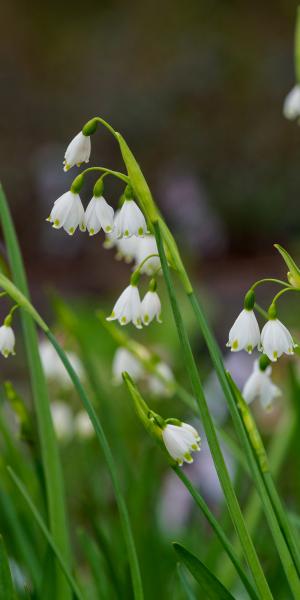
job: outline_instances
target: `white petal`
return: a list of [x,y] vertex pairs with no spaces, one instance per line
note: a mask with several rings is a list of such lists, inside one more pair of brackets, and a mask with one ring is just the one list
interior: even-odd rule
[[231,347],[231,351],[239,351],[244,349],[251,353],[254,348],[260,343],[260,330],[253,310],[249,310],[243,309],[237,318],[229,332],[229,339],[227,345]]
[[296,85],[288,94],[285,99],[283,107],[283,113],[286,118],[291,120],[295,119],[300,116],[300,86]]
[[101,225],[97,216],[96,209],[96,204],[97,200],[93,196],[86,209],[85,214],[85,221],[86,227],[90,235],[94,235],[98,233],[101,229]]
[[125,238],[130,237],[133,235],[140,236],[144,236],[147,231],[146,221],[142,212],[137,205],[134,200],[125,200],[120,210],[118,218],[118,232],[120,236],[124,236]]
[[122,383],[122,373],[126,372],[135,380],[139,379],[144,375],[144,370],[141,364],[135,357],[132,353],[125,348],[119,347],[116,352],[114,356],[112,367],[113,379],[114,383]]
[[149,290],[146,294],[141,304],[141,308],[142,320],[144,325],[148,325],[156,316],[156,320],[160,323],[162,322],[160,318],[161,312],[161,303],[159,297],[157,293]]
[[113,229],[114,223],[114,212],[113,208],[109,205],[103,197],[98,197],[100,198],[96,198],[96,211],[97,217],[102,228],[106,233],[110,233]]
[[264,353],[268,356],[271,361],[275,361],[284,353],[289,354],[293,354],[294,343],[291,335],[287,328],[277,319],[270,319],[265,325],[261,334],[261,343]]
[[15,336],[13,330],[10,326],[2,325],[0,328],[0,351],[5,358],[7,358],[10,354],[14,354],[15,338]]
[[79,165],[84,162],[89,162],[90,155],[91,151],[91,144],[90,137],[85,135],[81,132],[74,137],[68,146],[65,155],[64,165],[64,170],[67,171],[76,164]]
[[[157,244],[154,236],[149,234],[142,238],[136,238],[136,250],[135,254],[136,258],[136,268],[143,262],[145,258],[153,254],[158,254]],[[150,276],[159,272],[161,265],[159,256],[153,256],[145,262],[141,268],[141,273],[144,273]]]
[[129,285],[122,293],[116,303],[110,316],[106,320],[118,320],[121,325],[125,325],[131,322],[138,328],[142,328],[141,319],[141,303],[138,288],[135,286]]

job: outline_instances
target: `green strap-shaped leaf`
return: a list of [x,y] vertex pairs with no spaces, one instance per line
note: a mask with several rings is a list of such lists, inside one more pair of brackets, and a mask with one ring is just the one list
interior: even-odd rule
[[14,590],[8,559],[6,550],[4,542],[2,535],[0,535],[0,600],[16,600],[16,596]]
[[[11,467],[7,467],[9,474],[22,496],[30,510],[36,522],[40,528],[43,534],[54,554],[75,597],[79,600],[84,600],[84,597],[78,585],[70,571],[66,562],[62,554],[56,544],[49,530],[45,524],[39,512],[30,498],[24,485]],[[7,598],[3,595],[3,599],[7,600]],[[0,600],[2,600],[2,596],[0,594]]]
[[209,570],[199,559],[178,543],[174,543],[173,546],[179,559],[186,567],[200,585],[204,600],[234,600],[234,597],[230,593],[223,585]]

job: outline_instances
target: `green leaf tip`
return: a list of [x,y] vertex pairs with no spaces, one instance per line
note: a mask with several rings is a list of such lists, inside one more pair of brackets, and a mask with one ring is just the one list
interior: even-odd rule
[[199,559],[180,544],[175,542],[173,543],[173,547],[179,559],[185,566],[194,578],[199,584],[204,598],[207,600],[234,600],[234,598],[225,587]]
[[289,283],[294,287],[299,288],[300,286],[300,270],[293,259],[292,258],[289,254],[282,246],[278,244],[274,244],[274,246],[278,251],[281,255],[287,266],[289,270],[287,274],[287,278]]

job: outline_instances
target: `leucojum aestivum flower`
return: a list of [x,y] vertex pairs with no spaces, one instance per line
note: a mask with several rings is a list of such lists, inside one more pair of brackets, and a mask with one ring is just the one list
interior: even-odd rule
[[[183,483],[191,497],[209,522],[249,599],[272,600],[273,594],[252,538],[255,532],[246,521],[220,442],[222,435],[241,463],[248,485],[252,485],[271,535],[292,596],[295,600],[300,597],[300,557],[297,542],[272,478],[264,445],[248,404],[258,400],[263,410],[269,410],[283,391],[275,384],[277,363],[290,360],[298,349],[291,316],[286,322],[281,312],[281,298],[285,293],[300,292],[300,270],[286,250],[277,244],[277,248],[288,267],[287,279],[264,278],[257,281],[246,291],[241,311],[229,331],[227,346],[234,353],[254,354],[251,374],[239,389],[224,367],[223,358],[181,258],[176,242],[157,208],[141,169],[122,136],[99,116],[86,123],[70,142],[66,150],[63,165],[65,171],[82,168],[71,184],[54,203],[47,220],[63,235],[103,236],[103,247],[114,251],[116,259],[132,266],[125,289],[119,289],[109,313],[99,319],[118,344],[112,363],[112,386],[125,384],[136,413],[152,443],[158,445],[176,477]],[[17,286],[0,273],[0,282],[4,294],[14,301],[0,328],[0,351],[5,358],[15,354],[14,311],[19,307],[33,318],[49,340],[40,344],[40,355],[49,384],[61,389],[61,397],[46,399],[37,412],[46,483],[42,490],[47,500],[49,531],[40,518],[36,519],[48,536],[47,541],[62,566],[67,580],[60,584],[59,575],[54,575],[60,592],[57,598],[70,600],[71,594],[81,600],[82,594],[74,576],[66,541],[61,536],[61,530],[66,535],[63,510],[56,519],[63,502],[56,438],[63,448],[74,442],[82,445],[98,441],[110,473],[125,542],[131,577],[130,591],[123,594],[136,600],[143,600],[143,585],[130,517],[108,438],[82,382],[86,375],[78,357],[63,350],[51,331],[26,297],[21,275]],[[220,424],[218,432],[208,403],[200,375],[200,371],[185,323],[182,306],[173,281],[176,276],[187,296],[230,412],[235,433],[234,438]],[[191,391],[177,380],[176,373],[146,342],[144,346],[137,340],[141,330],[164,326],[161,288],[165,283],[180,343],[182,364],[189,376]],[[207,443],[239,544],[232,544],[220,520],[216,519],[202,495],[205,485],[205,477],[195,483],[203,453],[199,431]],[[125,173],[98,166],[85,167],[92,155],[92,139],[101,123],[112,134],[119,146],[126,169]],[[228,598],[237,590],[221,576],[222,581],[186,549],[176,547],[177,555],[200,584],[200,593],[213,590],[213,597]],[[284,115],[290,119],[300,118],[299,82],[284,103]],[[281,287],[264,310],[257,302],[258,288],[265,283]],[[73,409],[64,397],[71,385],[75,387],[84,409]],[[109,177],[115,177],[121,185],[121,198],[117,203],[111,198],[107,182]],[[82,188],[95,175],[88,203],[82,202]],[[174,418],[177,398],[182,400],[188,417]],[[35,388],[41,390],[41,373],[39,369]],[[27,499],[16,475],[12,478]],[[18,274],[19,260],[11,271]],[[50,433],[53,421],[57,438]],[[173,416],[162,416],[162,412],[172,411]],[[130,467],[134,472],[135,462],[129,459]],[[10,254],[14,262],[16,246]],[[110,409],[107,403],[99,412]],[[9,244],[16,244],[7,234]],[[31,335],[29,349],[35,341]],[[73,570],[80,578],[80,569]],[[55,502],[59,494],[62,503]]]

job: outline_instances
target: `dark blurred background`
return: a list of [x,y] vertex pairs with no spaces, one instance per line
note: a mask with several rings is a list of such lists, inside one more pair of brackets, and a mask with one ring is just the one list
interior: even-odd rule
[[[53,231],[45,220],[55,199],[65,191],[76,173],[63,173],[62,163],[66,146],[85,121],[95,115],[101,115],[123,133],[140,162],[158,203],[194,267],[195,277],[208,283],[218,292],[230,298],[260,275],[282,274],[285,270],[271,243],[279,241],[297,255],[300,223],[300,171],[299,167],[300,133],[296,124],[286,121],[282,115],[282,101],[294,83],[293,38],[297,3],[284,1],[262,2],[213,1],[131,2],[104,1],[63,3],[55,1],[43,3],[6,0],[2,1],[1,55],[1,178],[10,202],[33,290],[55,285],[63,294],[116,294],[116,275],[127,280],[129,269],[115,262],[112,253],[101,249],[101,235],[91,239],[79,232],[71,239],[62,231]],[[106,130],[100,128],[94,137],[91,163],[122,169],[118,149]],[[105,195],[114,206],[122,190],[118,183],[108,182]],[[83,192],[84,203],[90,198],[94,176]]]

